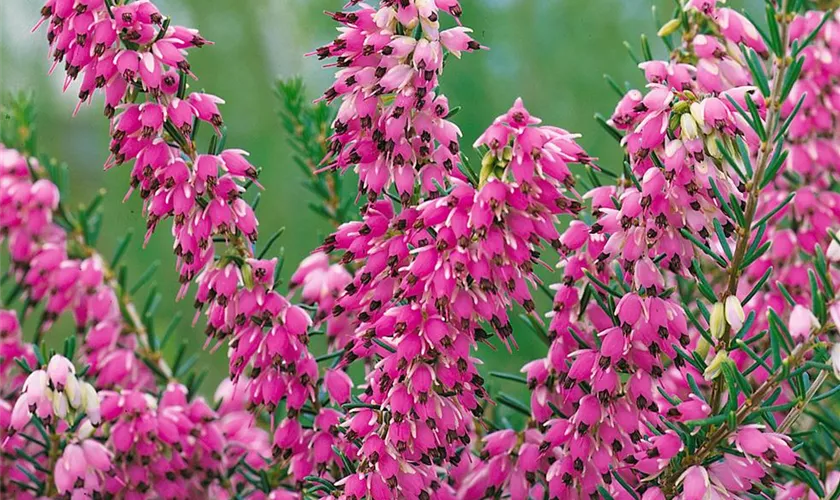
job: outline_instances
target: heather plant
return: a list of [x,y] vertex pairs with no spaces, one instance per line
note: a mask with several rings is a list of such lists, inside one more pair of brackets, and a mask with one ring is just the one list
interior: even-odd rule
[[[595,115],[623,158],[618,165],[601,162],[578,134],[543,122],[518,99],[465,148],[442,76],[447,66],[487,50],[462,23],[470,19],[457,0],[383,0],[377,5],[352,0],[340,11],[326,13],[338,24],[338,37],[311,53],[335,72],[335,82],[312,104],[300,79],[277,82],[281,119],[296,154],[277,163],[301,168],[315,200],[309,207],[332,225],[333,232],[282,282],[281,228],[261,241],[257,214],[260,169],[245,151],[229,147],[221,99],[198,88],[187,55],[212,43],[193,29],[180,26],[148,0],[49,0],[40,12],[54,70],[63,68],[64,88],[78,90],[78,106],[103,103],[111,141],[102,163],[128,177],[126,202],[141,205],[149,239],[169,229],[180,290],[177,297],[165,297],[149,285],[155,267],[137,272],[122,258],[132,239],[128,233],[109,257],[96,250],[103,221],[102,191],[77,210],[66,205],[66,167],[37,149],[33,102],[22,95],[4,103],[0,172],[0,238],[8,255],[0,315],[0,496],[20,498],[322,498],[343,499],[604,498],[609,499],[840,498],[840,302],[834,283],[839,279],[840,161],[840,14],[806,0],[766,0],[762,21],[712,0],[677,1],[671,19],[658,21],[664,59],[656,59],[644,36],[640,54],[627,45],[647,84],[639,90],[607,79],[618,95],[611,116]],[[208,401],[199,388],[208,375],[181,345],[168,360],[164,350],[184,325],[154,321],[161,300],[191,300],[209,350],[226,349],[229,371]],[[478,345],[513,351],[521,342],[543,342],[546,354],[513,375],[482,366]],[[524,386],[530,402],[494,390],[487,376]],[[60,321],[71,321],[76,333],[64,340],[53,338]],[[511,317],[519,314],[532,331],[515,331]],[[539,293],[552,299],[550,311],[538,308]],[[499,408],[505,407],[523,417],[511,423]]]

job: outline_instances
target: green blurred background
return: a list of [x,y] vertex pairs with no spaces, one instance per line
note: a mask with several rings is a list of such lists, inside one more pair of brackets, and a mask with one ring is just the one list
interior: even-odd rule
[[[627,39],[638,54],[640,32],[652,39],[655,55],[664,56],[664,48],[654,36],[658,27],[650,10],[655,4],[661,23],[668,19],[676,3],[671,0],[462,0],[465,14],[462,20],[491,51],[463,55],[462,61],[450,60],[441,83],[452,104],[464,107],[455,120],[463,131],[465,149],[496,116],[506,111],[516,97],[521,96],[529,109],[547,123],[582,133],[581,145],[613,171],[619,158],[615,142],[592,120],[595,112],[609,115],[618,98],[602,77],[607,72],[618,81],[642,86],[642,78],[622,43]],[[282,225],[287,229],[281,240],[287,259],[284,276],[326,236],[330,225],[305,207],[315,196],[300,187],[305,178],[293,163],[277,111],[279,106],[273,91],[275,78],[302,75],[313,98],[331,83],[332,72],[315,59],[302,56],[335,36],[335,23],[322,12],[342,8],[343,0],[158,0],[157,5],[178,24],[195,27],[216,44],[190,52],[190,64],[200,80],[191,85],[226,99],[222,112],[229,129],[227,146],[249,150],[252,162],[263,168],[261,182],[266,188],[258,212],[264,239]],[[76,92],[61,93],[62,75],[46,76],[49,65],[44,30],[30,35],[30,28],[37,22],[40,3],[35,0],[1,0],[0,5],[0,93],[33,90],[38,107],[39,150],[70,164],[70,195],[73,205],[89,200],[100,186],[108,190],[104,204],[107,218],[100,238],[103,255],[111,256],[117,239],[130,227],[139,236],[145,232],[138,196],[123,203],[130,167],[126,165],[106,173],[101,168],[108,155],[108,124],[101,114],[101,98],[72,118]],[[192,318],[191,300],[174,303],[177,282],[167,225],[156,233],[143,251],[141,237],[135,237],[126,255],[135,279],[153,260],[163,263],[154,280],[165,297],[157,315],[161,329],[178,309]],[[520,349],[512,355],[482,348],[485,370],[517,372],[524,362],[544,355],[547,347],[518,320],[514,327]],[[200,363],[212,369],[202,391],[210,394],[227,370],[224,350],[213,355],[202,353]],[[192,328],[184,321],[178,335],[189,340],[189,351],[200,351],[204,339],[200,326]],[[491,380],[493,387],[524,395],[524,386]],[[550,302],[537,290],[539,310],[548,310]],[[738,8],[758,0],[730,0],[729,6]],[[545,259],[553,266],[557,256],[546,252]],[[553,277],[543,272],[548,284]]]

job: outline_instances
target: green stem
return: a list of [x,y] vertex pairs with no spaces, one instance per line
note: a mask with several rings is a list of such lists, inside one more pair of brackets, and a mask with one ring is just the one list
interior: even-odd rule
[[[752,238],[752,226],[757,211],[763,177],[772,157],[776,145],[772,142],[779,130],[785,72],[789,65],[789,29],[790,17],[787,13],[788,0],[783,0],[781,7],[783,17],[779,23],[781,40],[785,50],[783,55],[774,59],[773,87],[767,99],[767,112],[764,126],[766,131],[758,153],[753,177],[747,184],[748,196],[744,213],[744,221],[737,231],[738,239],[728,271],[727,285],[720,297],[721,303],[729,296],[735,295],[743,269],[741,269]],[[717,413],[720,408],[722,393],[722,379],[717,379],[712,390],[712,412]],[[732,332],[728,322],[716,349],[729,351]],[[743,161],[750,161],[747,157]]]

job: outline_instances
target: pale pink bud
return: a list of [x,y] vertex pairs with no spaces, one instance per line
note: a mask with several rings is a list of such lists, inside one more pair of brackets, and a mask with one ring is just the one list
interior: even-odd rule
[[794,339],[804,339],[808,337],[812,331],[820,326],[819,322],[815,316],[810,310],[797,303],[794,307],[789,319],[789,331]]
[[71,361],[60,355],[54,355],[50,360],[47,369],[47,374],[53,387],[58,391],[63,391],[67,381],[68,375],[72,375],[75,374],[75,368]]

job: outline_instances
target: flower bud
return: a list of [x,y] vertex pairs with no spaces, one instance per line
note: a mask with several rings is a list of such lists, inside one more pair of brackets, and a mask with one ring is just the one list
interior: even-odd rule
[[799,338],[804,339],[810,335],[811,331],[820,327],[819,322],[812,312],[803,306],[798,304],[797,303],[791,313],[788,326],[792,337],[795,339]]
[[710,332],[714,339],[718,339],[722,337],[725,329],[724,304],[721,302],[717,302],[713,307],[710,317]]
[[840,243],[838,243],[838,238],[840,238],[836,232],[830,230],[830,235],[832,236],[831,241],[826,251],[826,258],[830,261],[835,262],[840,261]]
[[705,337],[701,336],[698,340],[697,345],[695,351],[701,358],[705,358],[708,354],[709,350],[711,346]]
[[50,360],[47,369],[47,374],[52,385],[57,391],[63,391],[67,380],[68,376],[75,373],[75,368],[70,360],[60,355],[54,355]]
[[684,141],[696,139],[699,135],[698,125],[694,118],[689,114],[688,113],[681,115],[680,120],[681,133],[681,137]]
[[64,390],[64,392],[71,407],[77,409],[82,405],[82,396],[80,384],[74,375],[71,373],[67,375]]
[[672,19],[666,23],[661,27],[657,33],[657,37],[666,37],[676,32],[679,27],[681,23],[679,19]]
[[85,382],[81,384],[80,391],[82,395],[82,407],[91,423],[91,424],[95,426],[99,424],[101,420],[100,405],[99,397],[95,389],[91,384]]
[[833,345],[831,352],[831,364],[833,368],[835,377],[840,381],[840,343],[838,343]]
[[63,392],[59,392],[48,390],[51,396],[52,406],[53,412],[57,417],[61,419],[65,419],[69,410],[69,406],[66,394]]
[[690,106],[690,114],[693,119],[701,128],[705,126],[704,109],[704,105],[697,102],[693,102]]
[[731,295],[726,298],[725,305],[725,315],[727,323],[736,331],[740,330],[744,323],[745,319],[745,314],[740,301],[736,296]]
[[708,365],[703,375],[706,380],[710,381],[716,379],[721,373],[723,364],[729,361],[729,357],[727,352],[723,350],[720,350]]
[[717,137],[714,135],[710,135],[705,137],[705,145],[709,155],[717,159],[721,159],[722,155],[718,146],[717,141]]

